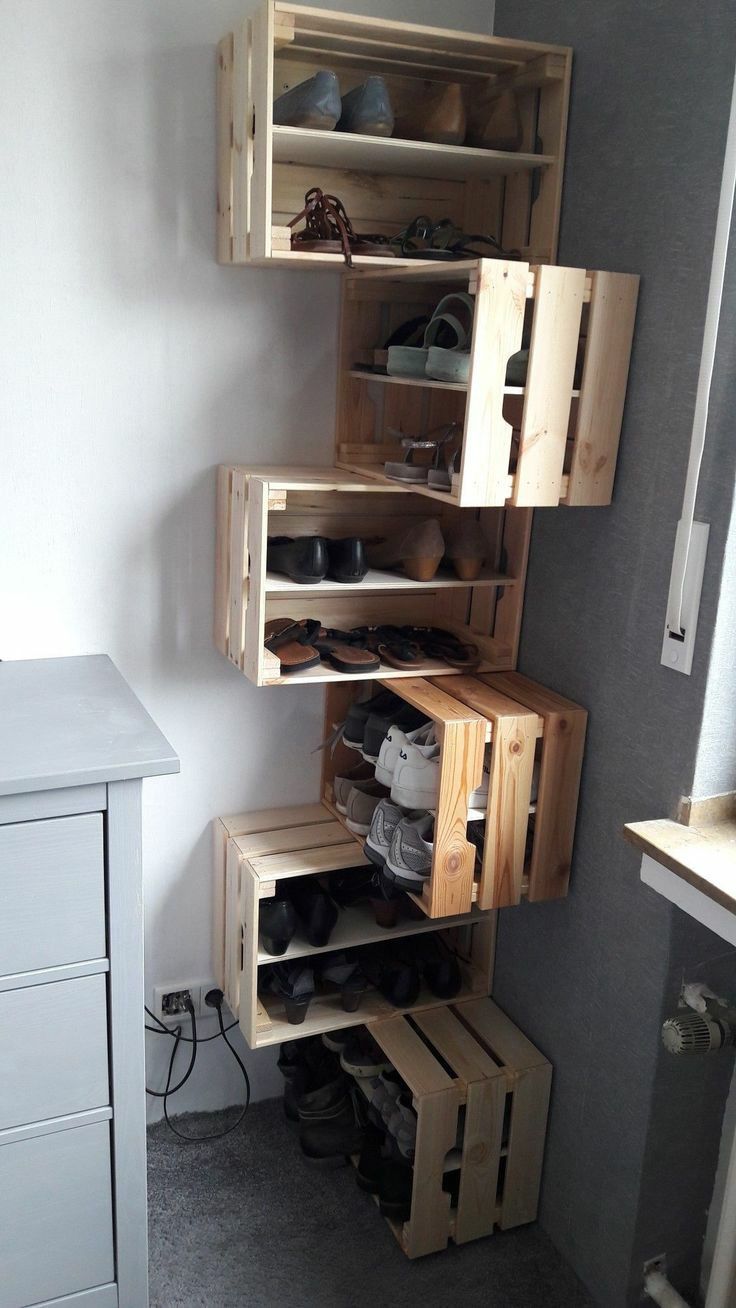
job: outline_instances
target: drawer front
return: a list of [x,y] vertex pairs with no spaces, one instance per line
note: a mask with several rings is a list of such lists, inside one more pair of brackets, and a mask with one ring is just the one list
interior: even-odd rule
[[0,1146],[0,1308],[24,1308],[114,1281],[110,1144],[110,1127],[106,1121]]
[[2,1052],[2,1074],[0,1078],[0,1130],[27,1123],[87,1110],[109,1104],[106,992],[105,976],[97,975],[0,993],[0,1048]]
[[0,826],[0,975],[24,972],[106,956],[103,833],[102,814],[96,813],[48,820]]

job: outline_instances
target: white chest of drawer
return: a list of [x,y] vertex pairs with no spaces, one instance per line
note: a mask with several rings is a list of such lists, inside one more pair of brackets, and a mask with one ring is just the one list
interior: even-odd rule
[[178,770],[178,759],[108,658],[99,656],[0,664],[0,1308],[148,1308],[143,1040],[141,778]]

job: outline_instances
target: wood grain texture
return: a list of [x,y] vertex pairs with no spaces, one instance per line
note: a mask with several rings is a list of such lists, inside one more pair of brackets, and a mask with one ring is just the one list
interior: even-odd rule
[[505,694],[512,696],[544,720],[533,844],[529,872],[528,899],[532,902],[560,897],[567,893],[569,882],[587,723],[587,711],[569,700],[517,673],[499,673],[482,679]]
[[512,430],[502,413],[502,399],[509,356],[520,350],[529,266],[521,262],[512,263],[501,260],[480,260],[473,332],[471,347],[465,430],[460,474],[459,503],[464,506],[503,505],[507,497],[506,490],[508,480]]
[[218,262],[226,264],[233,262],[233,195],[234,166],[232,157],[234,140],[233,131],[233,55],[234,37],[230,33],[218,43],[217,51],[216,116],[217,138],[217,210],[216,229]]
[[231,471],[227,466],[222,465],[217,468],[216,491],[215,584],[213,619],[213,637],[216,648],[227,657],[229,649],[230,589],[230,570],[231,562],[230,543]]
[[513,496],[513,504],[519,506],[556,506],[560,499],[581,319],[586,274],[584,269],[547,267],[537,269],[531,340]]
[[234,263],[244,263],[251,255],[250,239],[253,210],[253,199],[251,192],[253,181],[254,155],[253,122],[254,118],[252,65],[253,53],[251,22],[247,20],[238,25],[233,35],[233,66],[229,81],[231,86],[232,140],[230,159],[232,174],[229,184],[224,180],[223,191],[230,192],[232,207],[232,223],[231,256]]
[[245,669],[245,637],[250,597],[248,542],[249,523],[248,484],[245,476],[240,470],[232,469],[230,478],[229,541],[229,614],[227,631],[228,657],[241,671]]
[[270,3],[257,9],[251,20],[250,82],[255,127],[253,139],[253,165],[250,187],[251,200],[249,254],[253,258],[269,258],[271,253],[272,203],[273,177],[272,158],[273,116],[272,107],[274,96],[273,73],[274,13]]
[[448,1151],[454,1146],[457,1130],[459,1095],[456,1087],[452,1086],[445,1090],[423,1097],[416,1102],[417,1118],[416,1149],[413,1170],[412,1203],[409,1223],[405,1226],[403,1241],[406,1254],[411,1258],[422,1256],[446,1248],[449,1237],[449,1225],[450,1195],[442,1189],[444,1162]]
[[547,1123],[552,1074],[551,1066],[547,1064],[524,1070],[518,1075],[514,1085],[506,1173],[502,1209],[501,1225],[504,1230],[535,1220],[537,1214]]
[[668,819],[654,820],[628,824],[624,827],[624,836],[643,853],[671,871],[719,905],[732,912],[736,911],[736,821],[727,818],[689,826]]
[[114,1201],[116,1217],[116,1252],[119,1308],[148,1308],[147,1243],[145,1079],[144,1025],[141,1017],[144,1003],[141,823],[141,780],[128,780],[109,784],[107,825],[108,919],[111,1090],[113,1110]]
[[569,483],[565,503],[572,505],[608,504],[611,499],[626,392],[640,279],[635,275],[594,272],[587,341]]

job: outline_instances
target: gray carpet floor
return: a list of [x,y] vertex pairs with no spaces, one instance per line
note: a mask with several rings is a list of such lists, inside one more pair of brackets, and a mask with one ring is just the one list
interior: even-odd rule
[[[463,1301],[491,1308],[591,1308],[592,1301],[542,1231],[536,1226],[520,1228],[411,1262],[404,1257],[371,1197],[358,1190],[350,1167],[335,1169],[309,1163],[299,1152],[296,1128],[285,1119],[281,1102],[273,1100],[253,1105],[240,1130],[217,1142],[188,1145],[176,1140],[163,1122],[149,1129],[150,1266],[151,1308],[378,1308],[445,1308]],[[234,1113],[180,1117],[175,1124],[193,1135],[224,1128]]]

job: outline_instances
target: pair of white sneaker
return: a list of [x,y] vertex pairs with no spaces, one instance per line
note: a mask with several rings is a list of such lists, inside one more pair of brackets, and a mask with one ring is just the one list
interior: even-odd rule
[[[406,733],[393,724],[383,741],[375,771],[376,781],[390,788],[391,799],[402,808],[432,810],[436,807],[440,780],[440,746],[437,741],[434,722]],[[469,819],[484,817],[486,813],[490,770],[490,747],[485,756],[481,785],[469,796]]]

